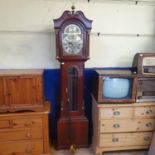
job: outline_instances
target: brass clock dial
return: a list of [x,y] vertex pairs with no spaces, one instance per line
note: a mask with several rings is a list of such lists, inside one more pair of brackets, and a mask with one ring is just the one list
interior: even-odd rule
[[81,31],[81,29],[79,28],[80,27],[74,24],[69,24],[71,25],[66,26],[64,30],[64,33],[62,33],[62,45],[64,53],[64,54],[73,55],[75,54],[76,55],[80,53],[83,47],[83,39]]

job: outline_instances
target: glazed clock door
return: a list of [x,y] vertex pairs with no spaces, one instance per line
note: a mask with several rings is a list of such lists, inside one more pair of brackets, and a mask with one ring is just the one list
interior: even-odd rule
[[78,116],[84,113],[83,112],[82,110],[83,108],[83,72],[83,66],[84,64],[80,62],[75,63],[71,62],[68,62],[61,65],[61,73],[63,78],[62,79],[61,85],[62,91],[62,101],[64,104],[62,105],[64,110],[62,111],[61,112],[63,116]]
[[67,95],[67,111],[77,111],[78,109],[78,93],[77,95],[78,91],[78,71],[76,67],[70,67],[67,72],[67,88],[66,86],[67,93],[66,91]]

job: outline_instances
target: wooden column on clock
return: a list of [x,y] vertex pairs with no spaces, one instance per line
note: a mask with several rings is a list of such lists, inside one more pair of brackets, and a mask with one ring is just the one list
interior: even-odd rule
[[84,101],[83,97],[84,81],[84,63],[89,57],[89,34],[91,27],[92,21],[87,19],[84,15],[83,12],[79,11],[75,12],[73,7],[73,11],[65,11],[60,18],[54,20],[54,26],[56,34],[56,52],[57,58],[60,62],[61,72],[61,103],[60,116],[58,120],[57,127],[57,148],[68,148],[73,145],[77,147],[83,147],[88,146],[88,121],[84,114]]

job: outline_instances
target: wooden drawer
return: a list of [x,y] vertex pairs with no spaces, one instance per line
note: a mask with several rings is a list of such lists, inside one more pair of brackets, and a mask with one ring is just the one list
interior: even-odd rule
[[121,147],[126,146],[139,146],[150,145],[152,138],[153,132],[141,132],[136,133],[124,133],[108,134],[100,134],[99,145],[101,147],[108,147],[123,146]]
[[4,143],[0,143],[0,155],[38,155],[43,154],[43,145],[42,141],[28,141],[22,142],[24,141],[17,141],[19,142],[15,142],[11,143],[13,142]]
[[4,129],[11,128],[11,121],[9,120],[0,120],[0,129]]
[[0,142],[6,141],[17,140],[27,140],[38,139],[42,139],[43,137],[42,132],[42,128],[32,128],[34,129],[19,130],[12,130],[4,131],[0,131]]
[[133,108],[131,107],[117,107],[119,108],[113,107],[115,108],[100,108],[99,111],[99,119],[105,119],[120,118],[132,118],[133,114]]
[[155,120],[153,119],[116,119],[112,120],[101,120],[100,123],[100,132],[102,133],[119,132],[126,132],[143,131],[153,131],[155,128]]
[[2,128],[3,129],[16,128],[27,128],[38,127],[42,126],[42,117],[37,117],[31,118],[34,116],[29,117],[29,116],[26,117],[22,116],[15,118],[9,117],[5,118],[7,117],[2,117],[1,115],[0,126],[0,132]]
[[12,124],[13,126],[13,128],[26,128],[37,127],[42,126],[42,118],[41,117],[31,118],[33,117],[28,118],[30,117],[24,118],[20,117],[22,118],[16,119],[14,119]]
[[148,117],[152,118],[155,117],[155,106],[144,106],[140,107],[134,107],[134,112],[135,110],[134,115],[136,117]]

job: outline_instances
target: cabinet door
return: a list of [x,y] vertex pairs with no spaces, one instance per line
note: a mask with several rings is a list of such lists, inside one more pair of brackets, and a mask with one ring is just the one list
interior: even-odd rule
[[9,105],[14,106],[22,106],[38,104],[42,104],[42,78],[38,77],[10,77],[5,79],[5,83],[6,91],[8,95],[6,99],[6,101]]
[[0,107],[4,106],[5,105],[5,101],[4,90],[3,78],[0,77]]

